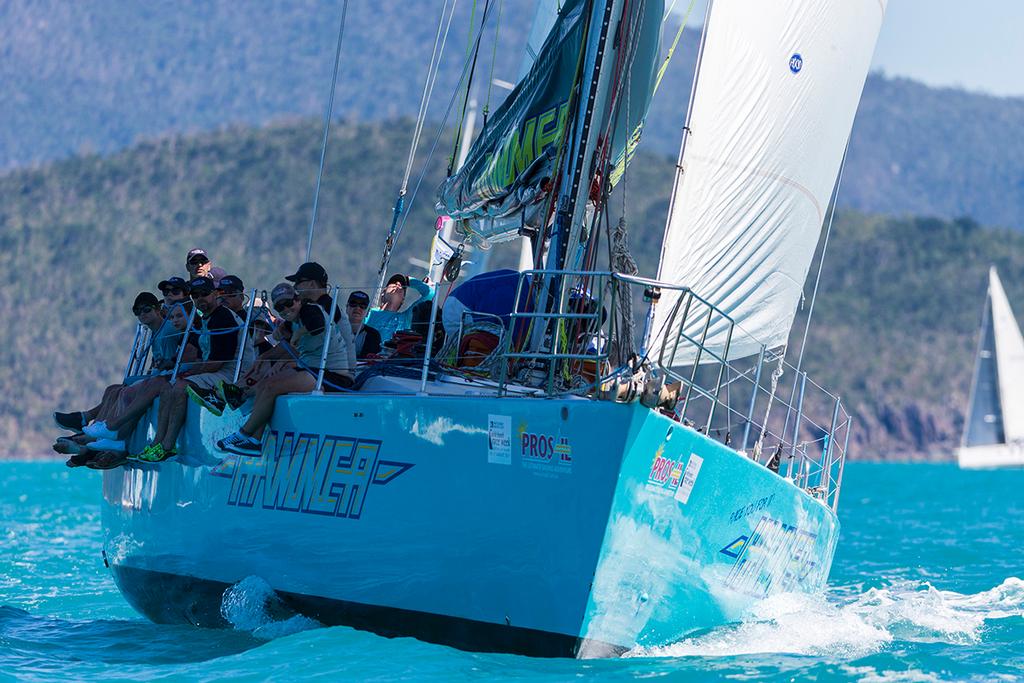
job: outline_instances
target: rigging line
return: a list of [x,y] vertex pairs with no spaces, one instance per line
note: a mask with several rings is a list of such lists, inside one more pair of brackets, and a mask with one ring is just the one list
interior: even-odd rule
[[[458,0],[453,0],[446,25],[444,19],[445,12],[448,5],[448,0],[444,0],[437,30],[434,47],[424,85],[411,144],[403,177],[400,194],[404,195],[407,189],[424,123],[429,102],[435,85],[440,63],[450,30]],[[444,30],[442,35],[442,25]]]
[[[460,122],[456,128],[453,138],[452,147],[452,153],[449,159],[449,167],[446,174],[449,177],[452,173],[452,167],[454,164],[454,160],[458,153],[458,149],[460,134],[461,122],[464,118],[469,96],[469,86],[467,85],[465,98],[460,116]],[[473,0],[468,24],[467,41],[465,60],[469,60],[470,56],[473,52],[473,39],[474,31],[473,27],[476,15],[478,2]],[[486,11],[482,19],[486,20]],[[484,22],[482,20],[481,25],[481,31]],[[475,67],[475,56],[474,58],[474,69]],[[489,0],[484,1],[489,3]]]
[[802,337],[801,346],[795,371],[800,371],[804,354],[807,337],[812,318],[821,276],[833,225],[834,217],[849,147],[850,137],[845,147],[835,188],[832,199],[832,204],[822,248],[822,253],[819,261],[804,331]]
[[444,0],[433,51],[424,87],[401,186],[392,211],[392,220],[385,242],[378,274],[378,286],[374,296],[378,296],[383,286],[384,277],[396,237],[400,218],[404,223],[405,197],[412,168],[425,121],[427,108],[435,86],[440,63],[450,30],[458,0],[453,0],[447,23],[442,34],[441,28],[444,23],[444,15],[449,0]]
[[[652,97],[657,91],[665,74],[676,49],[696,3],[696,0],[691,0],[686,12],[683,17],[672,44],[658,72],[652,93]],[[674,0],[672,5],[676,4]]]
[[494,68],[496,60],[496,55],[500,32],[501,17],[504,0],[499,0],[498,11],[495,28],[495,35],[492,50],[492,58],[489,71],[487,93],[485,103],[482,111],[483,119],[483,127],[486,128],[492,89],[494,78]]
[[340,62],[340,58],[348,6],[348,0],[343,0],[342,11],[337,41],[335,58],[328,105],[325,117],[322,143],[313,201],[311,219],[308,232],[305,261],[310,261],[314,233],[318,210],[318,204],[327,147],[335,97],[336,87]]
[[[799,379],[810,325],[812,318],[825,258],[830,239],[838,196],[844,171],[851,136],[848,136],[835,186],[831,198],[831,204],[827,226],[823,242],[822,251],[819,261],[804,329],[794,375],[794,396],[796,392],[796,383]],[[783,434],[787,433],[792,410],[792,396],[791,398],[783,430]]]
[[[439,124],[426,159],[423,164],[407,206],[403,211],[396,211],[393,222],[392,231],[388,238],[388,242],[385,247],[385,253],[380,267],[378,289],[383,286],[383,278],[390,260],[391,251],[404,228],[408,215],[408,208],[414,203],[421,185],[439,141],[447,121],[450,116],[463,82],[466,78],[469,68],[468,60],[463,66],[463,70],[449,100],[444,116]],[[476,38],[478,44],[483,33],[481,29]],[[396,210],[400,206],[396,204]]]
[[[478,38],[473,53],[473,57],[465,90],[465,94],[456,129],[452,155],[450,156],[447,171],[447,177],[452,175],[459,151],[466,112],[468,108],[472,86],[479,54],[480,45],[483,43]],[[484,25],[487,19],[490,4],[490,0],[485,0],[485,6],[482,15],[479,35],[482,36],[484,29]]]

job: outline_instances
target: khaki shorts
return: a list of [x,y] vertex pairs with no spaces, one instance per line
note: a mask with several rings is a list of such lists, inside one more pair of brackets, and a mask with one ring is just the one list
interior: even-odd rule
[[219,381],[231,382],[233,375],[233,371],[223,370],[219,371],[188,376],[183,378],[197,388],[206,389],[214,389]]

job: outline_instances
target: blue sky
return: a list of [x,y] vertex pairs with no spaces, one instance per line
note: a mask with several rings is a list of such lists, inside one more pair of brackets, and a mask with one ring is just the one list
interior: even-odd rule
[[[892,76],[905,76],[933,86],[951,86],[1003,96],[1024,96],[1024,40],[1020,36],[1024,22],[1024,0],[977,0],[967,3],[950,0],[889,0],[886,17],[876,49],[873,68]],[[698,0],[690,23],[699,25],[703,16],[705,0]],[[677,0],[676,9],[684,11],[689,4],[688,0]]]

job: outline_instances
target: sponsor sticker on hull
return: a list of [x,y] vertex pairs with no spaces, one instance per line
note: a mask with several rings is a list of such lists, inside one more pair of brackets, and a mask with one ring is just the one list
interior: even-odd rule
[[552,477],[571,473],[573,461],[573,451],[569,438],[560,434],[551,434],[540,432],[531,432],[524,423],[519,429],[519,441],[520,457],[523,467],[544,476]]
[[503,415],[488,415],[488,462],[494,464],[511,465],[512,455],[512,439],[511,416]]
[[703,459],[695,453],[691,454],[685,462],[682,458],[676,459],[664,455],[664,444],[658,448],[650,469],[646,489],[660,495],[670,496],[683,503],[687,503],[698,477],[702,465]]

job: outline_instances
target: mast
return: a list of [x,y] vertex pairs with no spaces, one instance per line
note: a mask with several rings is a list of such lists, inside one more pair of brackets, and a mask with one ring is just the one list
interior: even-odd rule
[[[537,0],[533,18],[518,75],[520,80],[526,77],[537,58],[541,48],[552,28],[558,16],[560,0]],[[520,272],[532,269],[534,265],[534,259],[533,246],[529,237],[525,235],[518,240],[520,248],[518,267]]]
[[[442,226],[433,240],[428,263],[428,276],[431,282],[440,282],[445,263],[453,253],[452,249],[449,245],[453,242],[454,221],[447,217],[442,220]],[[469,153],[475,130],[478,104],[476,98],[472,97],[469,102],[462,127],[462,134],[455,166],[456,171],[462,167]]]

